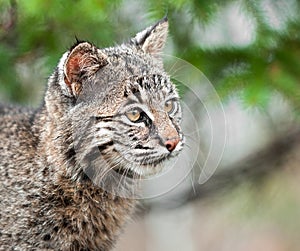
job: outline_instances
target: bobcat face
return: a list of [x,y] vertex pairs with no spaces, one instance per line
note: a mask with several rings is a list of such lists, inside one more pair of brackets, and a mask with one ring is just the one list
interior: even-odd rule
[[107,147],[106,152],[119,161],[123,162],[127,168],[136,173],[142,175],[152,174],[161,169],[163,161],[178,154],[182,148],[183,144],[183,136],[181,132],[179,124],[181,119],[181,109],[178,95],[174,87],[166,76],[158,75],[151,75],[153,76],[138,77],[128,80],[126,86],[124,94],[127,98],[122,102],[114,116],[106,121],[106,126],[110,128],[116,128],[115,133],[111,134],[112,143]]
[[[142,176],[157,173],[162,167],[162,163],[166,160],[177,155],[183,147],[183,135],[180,128],[181,112],[178,93],[163,69],[162,62],[159,56],[166,38],[168,24],[166,20],[163,20],[139,33],[129,43],[110,48],[100,49],[87,42],[78,43],[62,59],[58,69],[64,74],[60,78],[60,84],[66,95],[75,100],[76,104],[69,114],[75,125],[76,131],[83,134],[80,138],[84,147],[83,155],[87,153],[88,148],[97,147],[103,160],[105,160],[108,169],[114,169],[126,174]],[[88,124],[89,118],[95,118],[92,122]]]

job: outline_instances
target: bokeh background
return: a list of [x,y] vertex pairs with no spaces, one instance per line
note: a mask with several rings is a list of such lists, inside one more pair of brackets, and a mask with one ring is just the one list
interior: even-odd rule
[[[300,220],[300,174],[299,170],[300,148],[299,117],[300,103],[300,3],[296,0],[175,0],[171,1],[145,0],[114,0],[110,1],[94,0],[51,0],[0,0],[0,103],[8,102],[37,107],[42,99],[48,77],[56,65],[60,57],[74,42],[77,38],[90,41],[102,48],[120,43],[167,14],[170,26],[170,35],[164,52],[187,61],[199,69],[215,89],[222,104],[222,109],[211,100],[211,106],[204,107],[202,102],[191,103],[191,90],[183,83],[177,83],[183,102],[189,106],[199,127],[197,131],[201,140],[196,142],[200,149],[192,170],[186,178],[170,192],[152,199],[144,200],[136,218],[128,224],[114,251],[162,250],[249,251],[255,250],[282,251],[299,250]],[[226,135],[226,143],[223,153],[213,157],[220,160],[218,167],[208,181],[203,184],[198,183],[210,147],[211,137],[223,139]],[[190,77],[194,90],[201,94],[206,90],[199,79]],[[215,134],[211,135],[209,118],[214,118]],[[195,157],[186,155],[186,162]],[[220,118],[220,111],[226,116]]]

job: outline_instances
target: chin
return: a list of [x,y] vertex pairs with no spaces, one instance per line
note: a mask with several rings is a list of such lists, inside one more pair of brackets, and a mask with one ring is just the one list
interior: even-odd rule
[[162,172],[166,170],[171,166],[169,165],[168,164],[170,159],[172,159],[178,155],[180,151],[175,151],[170,154],[165,154],[158,159],[154,161],[153,160],[148,162],[128,162],[130,161],[126,160],[123,161],[127,163],[124,166],[118,169],[118,172],[128,177],[135,179],[150,178],[162,173]]
[[151,164],[146,164],[133,166],[133,167],[129,169],[138,177],[136,178],[149,178],[154,176],[162,172],[165,168],[164,161],[163,161],[160,163],[155,165]]

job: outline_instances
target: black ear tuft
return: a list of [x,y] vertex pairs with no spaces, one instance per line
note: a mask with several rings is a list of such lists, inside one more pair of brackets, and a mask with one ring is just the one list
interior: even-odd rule
[[145,53],[153,54],[155,55],[161,53],[165,45],[168,33],[168,21],[167,17],[164,17],[164,18],[160,20],[155,24],[136,34],[136,35],[132,40],[135,44],[141,48]]
[[77,37],[79,36],[75,35],[75,37],[76,42],[70,47],[69,51],[72,51],[75,47],[81,43],[88,42]]
[[99,69],[107,64],[108,64],[107,57],[106,55],[93,45],[87,42],[83,42],[77,41],[77,43],[73,46],[71,48],[69,55],[68,55],[64,65],[64,80],[66,84],[69,88],[74,96],[78,96],[79,92],[80,92],[83,78],[90,76],[94,73]]

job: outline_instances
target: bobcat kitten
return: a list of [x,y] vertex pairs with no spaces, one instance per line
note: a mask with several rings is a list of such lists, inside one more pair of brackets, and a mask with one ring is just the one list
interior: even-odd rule
[[[35,110],[10,106],[0,106],[0,211],[0,250],[110,250],[123,225],[134,211],[135,200],[126,194],[139,178],[154,174],[160,171],[165,160],[178,154],[183,145],[183,137],[179,126],[181,111],[177,91],[164,71],[160,54],[165,42],[168,30],[168,23],[166,18],[142,31],[128,42],[116,47],[100,49],[87,42],[79,42],[63,55],[56,69],[49,79],[44,101],[40,108]],[[125,190],[124,196],[119,195]]]

